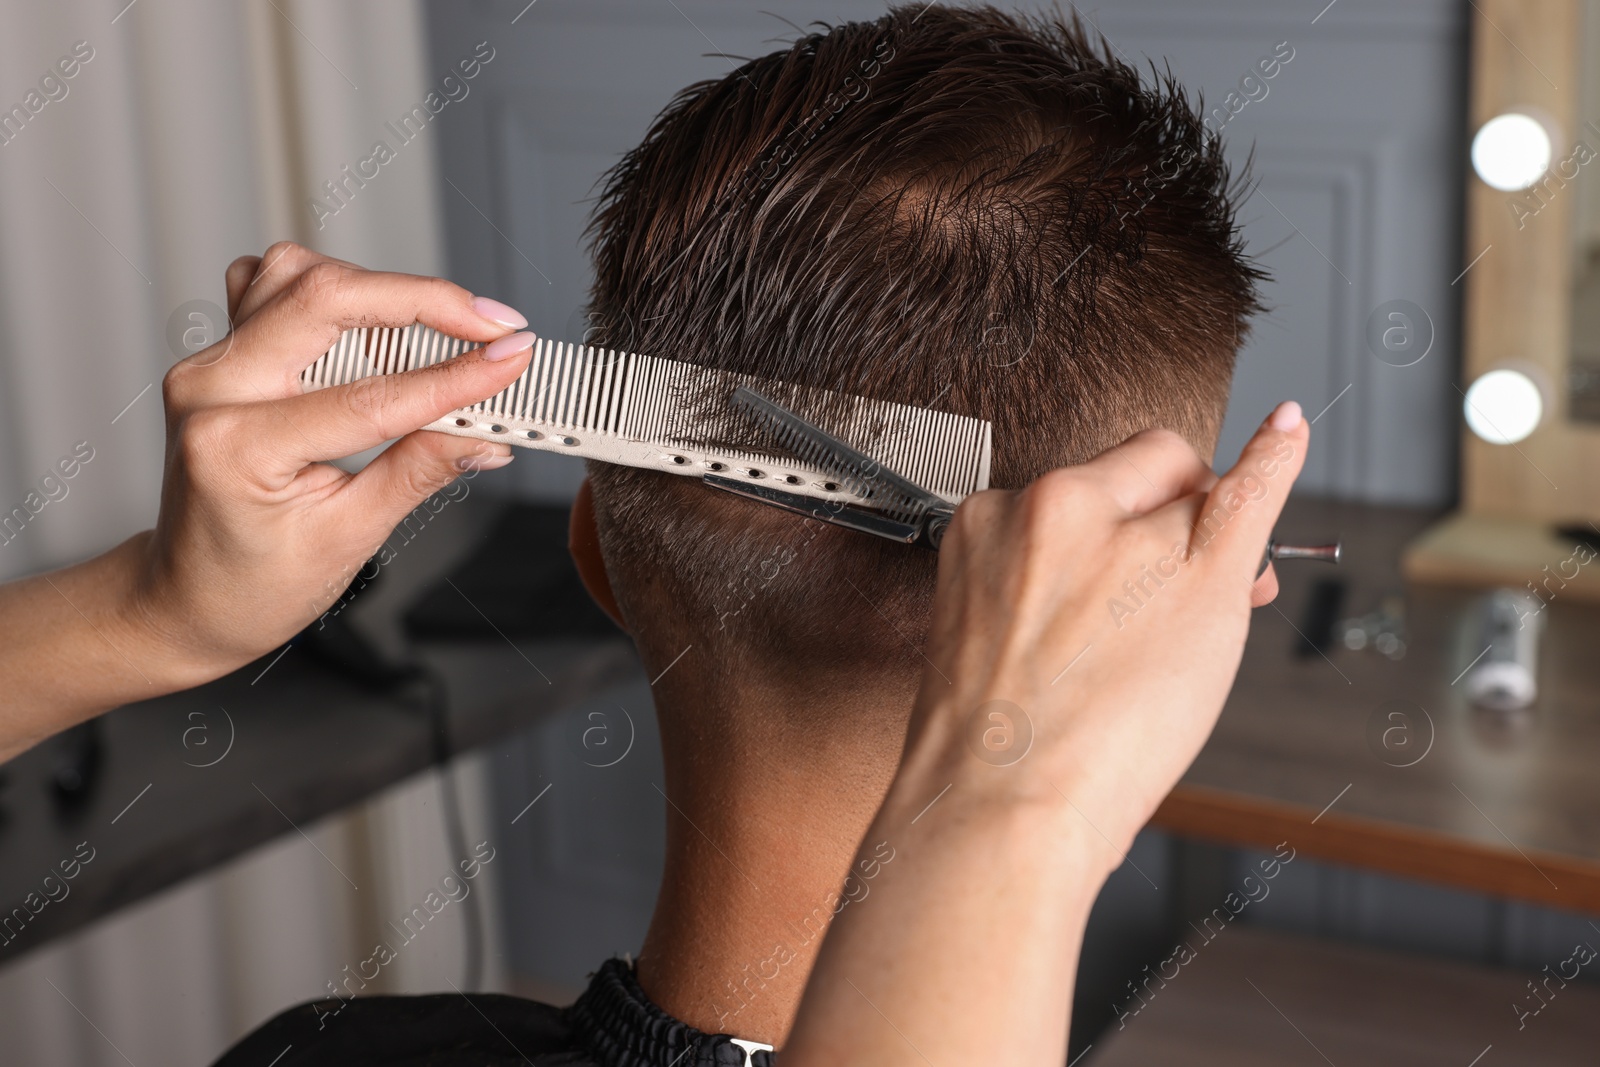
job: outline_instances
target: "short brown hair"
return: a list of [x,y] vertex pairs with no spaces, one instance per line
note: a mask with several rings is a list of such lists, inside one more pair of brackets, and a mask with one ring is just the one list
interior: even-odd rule
[[[1153,71],[1148,83],[1070,20],[921,4],[802,36],[789,47],[682,91],[607,176],[591,228],[597,274],[590,311],[618,347],[760,377],[978,416],[994,423],[992,485],[1017,488],[1049,469],[1085,460],[1141,429],[1164,425],[1210,455],[1224,416],[1234,361],[1262,276],[1245,258],[1235,222],[1235,192],[1219,144],[1171,76]],[[602,551],[622,609],[650,659],[695,643],[718,664],[791,678],[796,668],[848,673],[881,666],[898,648],[916,668],[935,578],[933,553],[805,520],[725,495],[682,475],[589,463]]]

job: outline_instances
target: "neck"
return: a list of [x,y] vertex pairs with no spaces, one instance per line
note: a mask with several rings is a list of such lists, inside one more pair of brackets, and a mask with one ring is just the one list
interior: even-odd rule
[[637,968],[643,991],[664,1010],[697,1029],[780,1046],[787,1036],[813,963],[843,892],[859,895],[858,880],[845,884],[862,837],[884,797],[897,765],[915,686],[825,695],[814,692],[722,692],[694,686],[687,671],[678,688],[658,694],[667,795],[667,852],[662,886]]

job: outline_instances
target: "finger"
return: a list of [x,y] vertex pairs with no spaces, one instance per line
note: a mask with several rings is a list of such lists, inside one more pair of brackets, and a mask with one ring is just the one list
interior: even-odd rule
[[371,376],[349,384],[279,399],[260,397],[264,402],[248,405],[252,424],[242,446],[249,461],[263,470],[290,475],[306,463],[348,456],[417,430],[454,411],[475,404],[507,388],[526,368],[532,353],[533,334],[522,333],[505,338],[508,347],[524,346],[512,355],[494,361],[487,358],[491,350],[479,349],[437,364],[399,374]]
[[1279,406],[1246,445],[1234,467],[1222,475],[1201,506],[1190,541],[1192,551],[1212,555],[1223,569],[1253,576],[1290,491],[1303,466],[1310,433],[1298,404],[1289,401]]
[[228,315],[231,324],[239,320],[240,306],[251,280],[255,275],[261,263],[260,257],[252,256],[241,256],[231,263],[225,273],[225,285],[227,296]]
[[[427,431],[408,434],[378,456],[350,481],[345,492],[351,494],[357,512],[370,519],[378,536],[385,535],[428,498],[452,485],[458,479],[473,476],[477,471],[493,469],[512,463],[511,446]],[[467,490],[451,490],[449,495],[458,500]]]
[[235,370],[272,396],[299,394],[298,375],[333,345],[345,330],[356,327],[392,327],[423,323],[448,336],[478,343],[487,343],[527,324],[519,314],[495,301],[477,298],[461,287],[443,279],[363,270],[324,260],[305,270],[239,329]]
[[1266,569],[1252,584],[1250,604],[1252,608],[1264,606],[1276,599],[1279,591],[1279,586],[1274,567],[1270,562]]
[[1169,429],[1151,429],[1139,433],[1096,457],[1083,467],[1083,472],[1099,480],[1114,501],[1130,515],[1142,515],[1162,507],[1177,498],[1210,490],[1217,478],[1184,438]]
[[317,263],[328,262],[354,270],[362,269],[358,265],[318,253],[292,241],[280,241],[269,247],[261,257],[257,257],[257,268],[250,278],[237,321],[251,316],[276,297],[300,275]]

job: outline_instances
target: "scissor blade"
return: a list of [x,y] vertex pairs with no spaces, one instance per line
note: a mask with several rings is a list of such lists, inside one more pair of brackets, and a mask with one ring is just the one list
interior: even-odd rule
[[942,502],[935,496],[839,438],[825,431],[748,387],[740,386],[731,395],[730,404],[769,432],[781,446],[806,463],[828,474],[894,521],[918,525],[931,507]]

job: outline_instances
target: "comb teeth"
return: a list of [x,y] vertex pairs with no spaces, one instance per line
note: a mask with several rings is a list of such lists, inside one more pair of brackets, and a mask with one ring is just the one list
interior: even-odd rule
[[793,453],[806,464],[831,474],[865,502],[897,521],[914,525],[920,522],[932,502],[925,492],[885,468],[884,464],[826,432],[805,422],[748,387],[742,386],[733,391],[730,405],[748,416],[769,433],[782,448]]
[[[899,515],[920,516],[928,503],[918,487],[951,504],[989,486],[991,425],[983,420],[892,403],[803,389],[657,357],[540,339],[524,373],[501,393],[430,423],[429,430],[698,477],[708,473],[779,484],[787,491],[818,499],[861,503]],[[479,347],[418,324],[404,327],[350,329],[300,376],[305,389],[337,387],[377,374],[402,373],[438,364]],[[782,419],[760,419],[797,461],[713,442],[720,433],[738,425],[728,409],[708,415],[704,399],[711,389],[740,385],[799,400],[802,410],[844,411],[821,426],[834,444],[858,459],[843,466],[829,458],[830,445],[818,445]],[[871,455],[844,442],[859,440]]]

